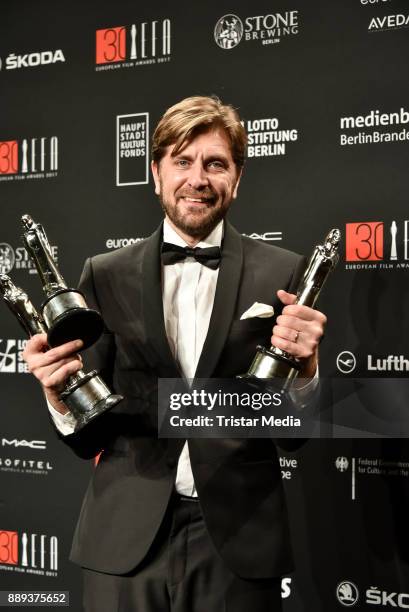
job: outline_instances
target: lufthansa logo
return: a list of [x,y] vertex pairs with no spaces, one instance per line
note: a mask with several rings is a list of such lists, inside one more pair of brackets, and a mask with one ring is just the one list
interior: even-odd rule
[[242,38],[244,29],[243,24],[240,18],[233,14],[227,14],[220,18],[216,24],[214,31],[215,42],[223,49],[231,49],[237,46],[240,42]]
[[336,360],[337,369],[344,374],[350,374],[355,370],[356,366],[356,359],[353,353],[349,351],[344,351],[339,353]]
[[345,606],[350,607],[356,604],[359,598],[359,593],[358,589],[355,584],[349,581],[344,581],[339,583],[336,590],[336,595],[338,600],[341,604]]

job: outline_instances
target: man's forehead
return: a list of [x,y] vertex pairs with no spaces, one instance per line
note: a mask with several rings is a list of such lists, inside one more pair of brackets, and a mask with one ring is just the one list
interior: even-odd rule
[[191,139],[187,139],[179,149],[180,150],[175,151],[175,144],[172,144],[167,147],[167,152],[172,156],[191,153],[194,154],[209,154],[216,153],[220,155],[222,154],[232,158],[231,143],[228,134],[221,128],[213,128],[194,135]]

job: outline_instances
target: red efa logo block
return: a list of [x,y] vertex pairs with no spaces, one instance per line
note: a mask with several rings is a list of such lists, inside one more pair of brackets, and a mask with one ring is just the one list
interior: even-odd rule
[[0,563],[4,564],[17,565],[18,561],[18,533],[10,531],[4,531],[0,530]]
[[383,222],[362,222],[358,223],[346,223],[346,261],[378,261],[383,259],[384,247],[384,226]]
[[18,141],[6,141],[0,142],[0,174],[14,174],[18,172]]
[[98,30],[96,32],[96,64],[102,64],[112,62],[118,62],[126,59],[126,33],[125,26],[118,27]]

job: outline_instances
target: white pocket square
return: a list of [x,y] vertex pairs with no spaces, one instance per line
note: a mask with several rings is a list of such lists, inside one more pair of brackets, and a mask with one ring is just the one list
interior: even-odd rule
[[252,306],[241,315],[240,320],[242,320],[257,317],[262,318],[266,318],[274,316],[274,308],[271,306],[266,304],[255,302]]

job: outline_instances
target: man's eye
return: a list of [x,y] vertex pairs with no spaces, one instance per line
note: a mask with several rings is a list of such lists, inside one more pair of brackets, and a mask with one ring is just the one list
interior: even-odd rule
[[224,168],[224,164],[220,161],[216,160],[212,160],[214,161],[209,162],[208,166],[212,168],[220,169]]
[[181,167],[186,167],[188,165],[188,161],[183,159],[179,159],[178,161],[177,159],[177,165]]

